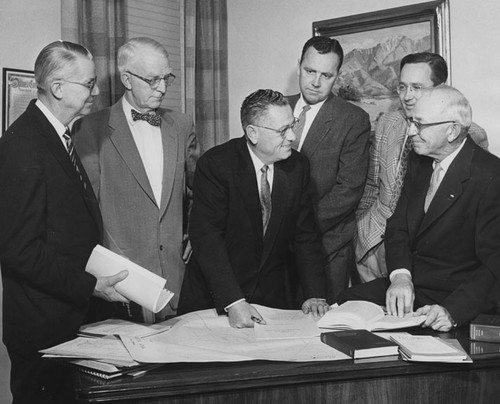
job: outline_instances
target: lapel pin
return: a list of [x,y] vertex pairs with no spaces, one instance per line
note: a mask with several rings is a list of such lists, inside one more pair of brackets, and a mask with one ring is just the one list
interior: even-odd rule
[[452,194],[450,194],[450,197],[452,198],[456,197]]

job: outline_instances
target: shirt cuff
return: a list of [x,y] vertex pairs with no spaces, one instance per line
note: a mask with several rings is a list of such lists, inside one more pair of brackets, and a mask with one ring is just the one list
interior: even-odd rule
[[225,310],[223,311],[228,312],[229,309],[233,306],[240,302],[245,301],[245,298],[242,298],[230,304],[223,309]]
[[397,269],[391,272],[389,276],[390,281],[392,282],[394,277],[395,276],[399,274],[407,274],[410,278],[411,279],[412,277],[410,271],[404,268],[399,268],[401,269]]

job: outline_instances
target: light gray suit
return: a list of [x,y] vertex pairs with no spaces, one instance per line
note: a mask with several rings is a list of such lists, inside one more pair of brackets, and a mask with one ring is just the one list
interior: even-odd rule
[[[186,115],[170,110],[158,109],[162,118],[161,127],[164,164],[162,187],[161,206],[157,205],[150,183],[123,110],[122,99],[111,107],[85,117],[75,124],[75,145],[98,199],[103,218],[104,230],[104,246],[117,253],[125,256],[134,262],[167,279],[167,287],[176,294],[167,308],[156,319],[175,313],[184,274],[184,264],[182,260],[183,223],[185,202],[186,186],[190,186],[200,149],[194,133],[193,123]],[[144,321],[153,322],[155,318],[152,313],[143,310]]]

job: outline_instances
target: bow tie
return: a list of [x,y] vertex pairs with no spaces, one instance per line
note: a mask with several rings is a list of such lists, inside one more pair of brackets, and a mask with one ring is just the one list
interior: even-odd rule
[[131,110],[133,121],[142,120],[146,121],[147,122],[151,125],[153,126],[160,127],[161,119],[160,115],[156,113],[153,112],[149,113],[140,113],[133,109]]

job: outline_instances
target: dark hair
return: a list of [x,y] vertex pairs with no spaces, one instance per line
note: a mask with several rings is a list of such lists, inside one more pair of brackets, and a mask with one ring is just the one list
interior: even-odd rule
[[280,92],[269,89],[259,89],[246,97],[242,104],[240,111],[241,122],[244,132],[249,124],[255,124],[261,117],[267,113],[268,107],[272,105],[279,106],[284,106],[289,105],[288,101]]
[[302,63],[304,56],[306,52],[310,47],[314,47],[314,48],[318,53],[323,54],[334,53],[338,55],[339,59],[339,63],[337,67],[337,71],[339,71],[342,65],[344,56],[343,50],[340,44],[336,39],[325,36],[315,36],[311,38],[304,44],[300,60],[300,63]]
[[409,64],[424,63],[428,64],[431,70],[431,79],[435,87],[436,86],[445,83],[448,77],[448,70],[446,61],[439,55],[435,53],[427,52],[422,52],[420,53],[415,53],[406,55],[400,62],[400,71],[402,70],[405,64]]
[[35,78],[39,93],[45,93],[48,89],[52,81],[57,79],[61,79],[68,75],[69,71],[76,66],[78,62],[78,58],[86,58],[92,61],[93,57],[89,50],[82,45],[66,41],[55,41],[44,47],[36,59],[34,68]]

